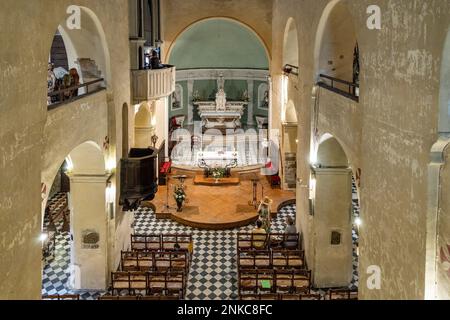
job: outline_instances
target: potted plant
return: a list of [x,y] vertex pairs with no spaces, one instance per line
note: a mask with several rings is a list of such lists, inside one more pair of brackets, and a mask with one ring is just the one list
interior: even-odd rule
[[174,198],[177,204],[177,211],[180,212],[182,211],[183,204],[186,199],[186,194],[183,187],[181,186],[175,186],[174,191]]

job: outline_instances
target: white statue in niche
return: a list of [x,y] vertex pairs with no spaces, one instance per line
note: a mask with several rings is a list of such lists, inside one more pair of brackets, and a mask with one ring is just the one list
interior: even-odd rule
[[226,109],[226,102],[227,102],[226,98],[226,94],[224,90],[224,85],[225,81],[223,75],[224,74],[220,74],[218,81],[218,92],[216,95],[216,110],[219,111],[225,111]]

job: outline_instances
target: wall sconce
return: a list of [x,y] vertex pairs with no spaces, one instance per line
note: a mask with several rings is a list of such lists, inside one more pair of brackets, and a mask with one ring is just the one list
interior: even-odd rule
[[108,208],[108,212],[110,219],[113,219],[114,217],[114,208],[115,192],[115,188],[110,181],[107,182],[106,193],[106,200]]
[[73,163],[72,161],[68,156],[65,160],[66,165],[64,169],[66,174],[70,174],[73,170]]
[[46,233],[41,233],[40,237],[39,235],[39,239],[43,244],[48,238],[48,234]]
[[114,158],[111,158],[107,160],[106,165],[106,171],[109,173],[113,173],[115,171],[116,167],[116,163]]
[[287,65],[286,64],[283,68],[283,74],[285,75],[289,75],[292,71],[293,70],[292,67],[291,67]]
[[154,149],[156,146],[156,144],[159,138],[158,136],[154,135],[151,137],[151,141]]

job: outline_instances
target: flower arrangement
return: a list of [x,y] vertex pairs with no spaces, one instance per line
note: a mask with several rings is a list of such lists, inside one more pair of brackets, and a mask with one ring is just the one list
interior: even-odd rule
[[214,168],[212,169],[211,170],[211,176],[215,179],[219,179],[224,177],[225,175],[225,169],[221,168]]

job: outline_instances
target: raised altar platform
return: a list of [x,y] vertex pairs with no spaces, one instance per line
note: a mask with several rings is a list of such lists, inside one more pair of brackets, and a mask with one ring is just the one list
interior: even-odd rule
[[215,186],[219,186],[236,185],[240,184],[240,180],[238,176],[234,177],[224,178],[217,179],[209,177],[209,178],[204,177],[204,175],[196,175],[194,178],[194,185]]
[[[174,169],[171,176],[182,175],[188,175],[184,183],[186,187],[187,201],[181,213],[176,211],[176,204],[173,195],[173,189],[180,181],[170,177],[168,186],[160,186],[155,198],[152,202],[157,218],[162,219],[170,219],[182,224],[196,228],[212,230],[222,230],[245,226],[256,221],[258,218],[257,209],[248,203],[252,201],[253,187],[253,179],[259,180],[257,192],[257,200],[260,201],[263,196],[268,196],[273,200],[272,209],[272,213],[275,217],[278,211],[281,206],[295,202],[295,193],[291,191],[285,191],[278,189],[272,189],[269,184],[266,177],[259,175],[259,170],[250,171],[232,174],[240,178],[240,183],[236,185],[226,185],[214,187],[206,185],[194,185],[194,178],[201,173],[196,170],[185,170]],[[166,200],[168,198],[169,208],[166,207]]]

